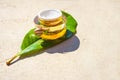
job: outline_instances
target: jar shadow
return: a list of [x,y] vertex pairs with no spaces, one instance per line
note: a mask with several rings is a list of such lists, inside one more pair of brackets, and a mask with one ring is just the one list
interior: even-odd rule
[[35,24],[39,24],[39,23],[38,20],[39,22],[38,18],[40,17],[36,16],[35,15],[34,22]]
[[44,51],[51,54],[58,53],[65,54],[63,53],[71,52],[77,50],[80,46],[80,41],[77,36],[73,36],[73,37],[65,41],[60,44],[46,50]]

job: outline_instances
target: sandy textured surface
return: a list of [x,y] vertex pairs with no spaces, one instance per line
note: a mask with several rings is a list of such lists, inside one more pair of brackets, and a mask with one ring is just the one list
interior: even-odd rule
[[[0,80],[120,80],[120,0],[0,0]],[[61,44],[51,48],[40,54],[18,61],[10,66],[6,66],[5,61],[9,58],[13,56],[16,52],[20,50],[20,46],[23,38],[27,31],[33,27],[34,27],[33,19],[36,14],[42,9],[46,9],[49,8],[55,8],[64,10],[70,13],[75,17],[79,24],[77,30],[78,31],[76,35],[67,41],[66,41]]]

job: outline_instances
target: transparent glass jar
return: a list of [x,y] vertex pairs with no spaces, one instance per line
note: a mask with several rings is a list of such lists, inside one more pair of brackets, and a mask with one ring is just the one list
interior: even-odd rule
[[40,32],[41,34],[39,36],[44,39],[50,40],[54,40],[64,36],[64,35],[66,32],[66,27],[65,22],[63,18],[62,13],[60,10],[54,9],[48,9],[50,10],[45,10],[41,11],[38,15],[39,19],[38,19],[40,23],[40,25],[37,25],[37,28],[41,30],[38,30],[42,32]]

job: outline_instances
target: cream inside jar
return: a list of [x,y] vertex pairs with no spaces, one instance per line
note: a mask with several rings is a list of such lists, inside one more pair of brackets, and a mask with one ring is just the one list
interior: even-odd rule
[[49,10],[44,10],[40,11],[38,15],[41,20],[46,20],[47,21],[54,20],[62,16],[62,14],[60,10],[56,9],[47,9]]

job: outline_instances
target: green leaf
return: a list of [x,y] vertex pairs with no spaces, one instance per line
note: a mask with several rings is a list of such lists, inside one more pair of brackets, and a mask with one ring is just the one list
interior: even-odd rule
[[40,39],[36,41],[23,50],[22,50],[20,54],[30,53],[41,50],[42,48],[43,50],[43,46],[41,44],[45,41],[41,39]]
[[34,29],[36,28],[32,29],[26,34],[24,38],[21,46],[21,50],[22,50],[29,46],[33,43],[39,39],[41,39],[39,37],[34,34]]
[[63,11],[62,10],[63,15],[65,15],[67,20],[66,25],[68,30],[74,33],[76,33],[77,21],[69,14]]

